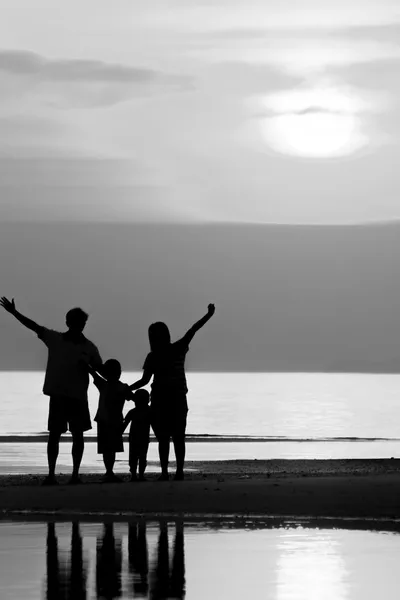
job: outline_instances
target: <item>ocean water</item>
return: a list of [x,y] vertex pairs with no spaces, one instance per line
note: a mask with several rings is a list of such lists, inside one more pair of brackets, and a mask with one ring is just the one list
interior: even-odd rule
[[[300,373],[205,373],[189,372],[188,453],[188,460],[250,458],[385,458],[400,455],[400,375]],[[43,372],[0,372],[0,470],[13,472],[45,466],[45,434],[47,427],[48,398],[42,395]],[[97,456],[95,442],[86,446],[84,464],[91,468],[103,468]],[[97,391],[91,383],[89,391],[90,410],[93,417],[97,404]],[[62,444],[59,464],[70,465],[69,444]],[[122,380],[130,384],[139,377],[139,373],[124,373]],[[150,445],[149,461],[157,461],[156,444]],[[120,466],[125,468],[127,457],[120,454]],[[94,440],[95,428],[87,434]],[[126,410],[130,409],[133,404],[127,403]]]
[[400,596],[400,581],[397,570],[400,547],[400,534],[394,529],[347,522],[243,522],[239,523],[139,520],[113,522],[109,519],[102,522],[0,521],[0,575],[2,600],[58,600],[62,598],[94,600],[108,598],[127,600],[133,598],[151,599],[172,598],[183,600],[265,598],[280,600],[374,600],[383,595],[386,600],[397,600]]

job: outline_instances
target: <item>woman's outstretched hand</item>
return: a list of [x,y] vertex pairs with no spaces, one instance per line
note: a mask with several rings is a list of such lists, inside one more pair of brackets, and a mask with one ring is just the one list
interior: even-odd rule
[[208,313],[210,316],[214,315],[215,311],[215,305],[210,303],[208,306]]
[[15,303],[14,299],[10,300],[3,296],[0,300],[0,304],[6,311],[11,313],[15,313],[16,310]]

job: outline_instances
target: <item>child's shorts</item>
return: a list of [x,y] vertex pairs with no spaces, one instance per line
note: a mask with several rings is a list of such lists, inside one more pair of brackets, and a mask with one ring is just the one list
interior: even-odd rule
[[129,462],[131,463],[136,461],[142,458],[146,458],[148,450],[149,444],[149,438],[142,440],[130,441],[129,448]]
[[124,451],[122,431],[122,424],[118,425],[109,423],[97,422],[97,450],[98,454],[103,454],[107,453],[120,452]]

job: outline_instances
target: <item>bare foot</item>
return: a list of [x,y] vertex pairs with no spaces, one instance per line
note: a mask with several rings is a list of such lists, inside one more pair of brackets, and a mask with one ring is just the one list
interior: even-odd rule
[[41,485],[44,486],[52,486],[59,485],[57,480],[54,475],[52,476],[49,475],[42,481]]
[[68,485],[79,485],[83,483],[79,476],[77,475],[72,475],[69,481],[68,480]]

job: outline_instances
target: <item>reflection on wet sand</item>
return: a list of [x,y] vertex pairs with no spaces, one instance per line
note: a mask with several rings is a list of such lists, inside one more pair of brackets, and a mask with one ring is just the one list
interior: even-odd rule
[[131,577],[131,589],[133,597],[144,598],[148,598],[148,550],[146,532],[146,521],[141,521],[128,524],[128,560],[129,570]]
[[71,543],[69,557],[58,551],[58,542],[54,523],[48,523],[47,530],[47,542],[46,565],[47,576],[46,597],[47,600],[71,599],[72,600],[86,600],[86,587],[88,566],[88,562],[83,555],[83,545],[78,522],[73,522],[71,532]]
[[169,557],[169,550],[168,529],[166,523],[161,523],[158,542],[157,554],[157,558],[154,562],[150,574],[150,589],[149,598],[152,600],[159,600],[166,597],[180,599],[185,597],[185,576],[184,553],[184,539],[183,524],[177,521],[173,549],[172,566],[170,566]]
[[[185,577],[184,530],[182,522],[176,522],[172,550],[172,559],[170,563],[169,529],[167,523],[160,522],[157,544],[152,553],[152,558],[149,562],[148,540],[145,520],[128,524],[128,554],[127,558],[128,576],[128,597],[155,600],[166,598],[185,599]],[[47,528],[46,575],[45,596],[46,600],[86,600],[88,583],[89,561],[83,551],[82,537],[78,523],[72,523],[70,551],[60,550],[55,522],[48,522]],[[123,587],[123,567],[124,563],[122,534],[115,534],[113,522],[104,522],[102,531],[96,538],[95,590],[97,599],[109,600],[126,597]]]
[[113,523],[104,523],[104,530],[101,538],[97,538],[96,559],[96,589],[97,597],[106,600],[110,600],[114,598],[120,598],[122,594],[121,580],[122,564],[122,539],[115,539]]

